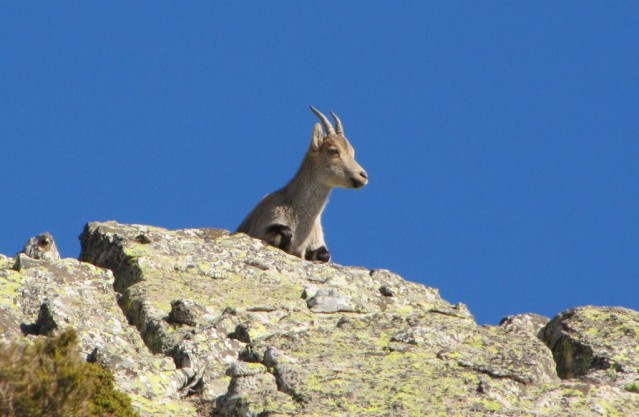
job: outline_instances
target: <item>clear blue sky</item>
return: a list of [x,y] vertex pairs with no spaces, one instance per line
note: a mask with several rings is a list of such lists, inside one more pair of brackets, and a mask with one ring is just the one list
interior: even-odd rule
[[0,128],[2,187],[0,201],[0,252],[12,256],[36,233],[51,231],[64,257],[78,257],[78,236],[87,221],[112,220],[174,228],[215,227],[234,229],[263,195],[284,185],[294,174],[309,143],[315,119],[308,105],[339,114],[359,160],[371,177],[363,191],[335,190],[324,217],[325,235],[335,263],[393,270],[408,279],[438,288],[448,301],[468,303],[479,323],[495,323],[506,314],[533,312],[551,316],[576,305],[621,305],[639,310],[639,3],[632,1],[598,2],[363,2],[75,2],[3,2],[0,8]]

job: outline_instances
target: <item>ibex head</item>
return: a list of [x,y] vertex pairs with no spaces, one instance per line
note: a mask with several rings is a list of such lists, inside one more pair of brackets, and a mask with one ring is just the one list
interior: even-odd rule
[[332,187],[353,188],[360,188],[368,183],[368,174],[355,160],[355,150],[344,135],[342,123],[335,113],[330,112],[335,122],[335,129],[327,118],[311,105],[311,109],[317,116],[323,125],[325,134],[322,130],[322,126],[318,123],[314,127],[311,144],[308,156],[315,161],[315,174],[327,185]]

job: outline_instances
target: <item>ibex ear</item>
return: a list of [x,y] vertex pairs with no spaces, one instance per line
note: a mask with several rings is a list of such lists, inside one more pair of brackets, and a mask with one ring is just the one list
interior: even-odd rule
[[318,122],[314,127],[311,144],[311,149],[314,151],[318,151],[321,146],[323,142],[324,138],[321,126]]

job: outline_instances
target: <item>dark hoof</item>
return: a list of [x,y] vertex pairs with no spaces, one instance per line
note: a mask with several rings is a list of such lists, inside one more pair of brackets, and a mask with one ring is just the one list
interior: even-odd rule
[[329,262],[331,257],[330,253],[327,248],[323,246],[317,250],[316,258],[318,261],[325,262]]
[[323,262],[329,262],[330,260],[330,253],[326,247],[324,246],[312,251],[308,251],[306,255],[306,259],[309,260],[315,260]]
[[277,247],[286,251],[289,249],[293,234],[291,228],[285,225],[275,224],[270,226],[266,228],[267,238],[267,242],[273,246]]

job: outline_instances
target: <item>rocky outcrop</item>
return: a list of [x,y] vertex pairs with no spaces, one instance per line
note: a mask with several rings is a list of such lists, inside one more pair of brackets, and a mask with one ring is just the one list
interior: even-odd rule
[[119,388],[130,395],[142,415],[289,416],[528,416],[639,415],[639,357],[638,313],[628,309],[585,307],[564,312],[552,320],[534,315],[512,316],[498,326],[478,326],[464,304],[452,305],[441,298],[436,289],[408,282],[392,272],[304,261],[241,234],[214,229],[167,230],[156,227],[109,223],[89,223],[80,237],[82,249],[80,260],[36,259],[22,253],[17,260],[0,256],[0,333],[4,340],[30,339],[70,326],[78,330],[84,355],[114,371]]
[[639,312],[620,307],[577,307],[559,314],[540,331],[540,336],[552,351],[557,364],[558,375],[563,378],[576,378],[599,385],[612,385],[639,391]]
[[87,361],[100,363],[114,372],[116,382],[121,389],[131,396],[136,405],[146,415],[195,415],[195,405],[179,399],[180,388],[184,386],[187,376],[177,369],[172,358],[155,355],[147,349],[135,328],[129,325],[117,302],[113,286],[114,279],[111,271],[71,259],[56,260],[32,259],[21,253],[15,267],[12,259],[0,256],[0,336],[3,341],[27,340],[38,335],[47,335],[58,329],[73,328],[78,332],[82,352]]

